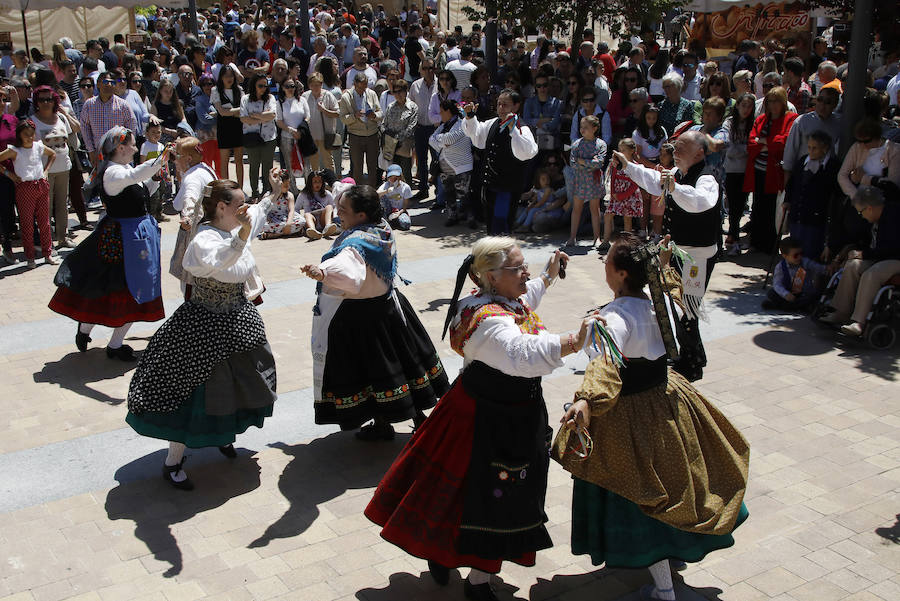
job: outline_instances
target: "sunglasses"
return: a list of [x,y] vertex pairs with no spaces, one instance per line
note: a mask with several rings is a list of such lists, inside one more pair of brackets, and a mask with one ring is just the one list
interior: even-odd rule
[[257,85],[256,83],[256,88],[260,89],[264,89],[268,87],[268,84],[266,83],[258,83]]
[[535,84],[535,86],[533,86],[537,89],[546,88],[548,87],[548,84],[544,83],[542,84]]
[[139,79],[134,79],[129,82],[132,84],[140,84],[143,82]]
[[587,97],[582,99],[582,103],[587,104],[593,103],[595,100],[595,98],[593,97],[587,98]]
[[691,69],[696,68],[696,64],[692,63],[684,63],[682,67]]
[[102,85],[110,85],[110,86],[115,84],[115,80],[107,79],[105,79],[98,82]]
[[78,86],[81,89],[92,89],[94,88],[93,84],[82,84]]
[[[296,85],[292,84],[288,85],[281,86],[284,88],[282,89],[296,89]],[[211,85],[210,83],[209,85]]]

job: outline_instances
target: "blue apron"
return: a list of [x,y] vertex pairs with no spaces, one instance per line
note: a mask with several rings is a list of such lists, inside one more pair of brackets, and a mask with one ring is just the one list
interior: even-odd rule
[[161,297],[160,236],[160,229],[155,219],[150,214],[134,218],[114,218],[120,224],[124,261],[125,276],[129,291],[137,303],[142,304]]

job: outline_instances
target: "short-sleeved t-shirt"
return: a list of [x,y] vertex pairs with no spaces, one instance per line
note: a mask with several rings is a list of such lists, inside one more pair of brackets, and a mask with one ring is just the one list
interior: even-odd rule
[[45,123],[36,117],[32,118],[35,124],[36,140],[40,140],[46,146],[56,152],[54,163],[50,166],[49,173],[57,173],[68,172],[72,166],[69,154],[68,137],[72,132],[71,128],[67,120],[63,116],[58,115],[55,123],[53,125]]
[[390,208],[390,212],[394,212],[403,209],[404,202],[413,196],[410,186],[401,180],[396,185],[392,185],[389,181],[385,181],[378,189],[379,192],[388,191],[383,197],[382,201],[386,209]]
[[418,54],[420,52],[425,52],[418,38],[414,37],[407,37],[405,45],[407,67],[406,72],[412,74],[419,74],[421,60]]
[[10,146],[16,153],[16,157],[14,161],[15,174],[24,181],[37,181],[43,179],[43,155],[45,147],[42,142],[35,140],[31,148],[26,148]]
[[248,69],[256,69],[268,62],[270,57],[268,52],[261,48],[259,48],[254,52],[244,50],[239,53],[237,62],[238,66],[242,66]]

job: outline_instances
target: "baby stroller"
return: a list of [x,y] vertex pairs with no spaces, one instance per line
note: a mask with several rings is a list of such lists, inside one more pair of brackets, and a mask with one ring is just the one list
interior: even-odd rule
[[[871,348],[878,350],[888,350],[894,346],[900,334],[900,275],[894,275],[878,290],[866,320],[866,325],[861,336]],[[812,311],[811,315],[814,320],[818,320],[829,311],[830,301],[834,295],[843,270],[838,270],[830,279],[826,287]]]

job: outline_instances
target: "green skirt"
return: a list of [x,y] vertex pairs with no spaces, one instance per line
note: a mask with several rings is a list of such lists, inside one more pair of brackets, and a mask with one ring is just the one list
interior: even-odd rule
[[270,417],[273,412],[273,404],[251,409],[237,409],[234,414],[213,416],[206,413],[205,384],[201,384],[193,391],[189,400],[174,411],[162,413],[152,412],[144,412],[139,415],[129,412],[126,417],[126,421],[138,434],[163,440],[180,442],[191,448],[197,448],[215,446],[225,446],[234,442],[237,434],[243,433],[251,426],[262,427],[265,418]]
[[[703,559],[709,552],[733,546],[734,540],[732,535],[710,535],[682,531],[646,515],[636,504],[605,489],[578,478],[574,478],[571,548],[574,555],[590,554],[593,565],[605,564],[612,568],[645,568],[663,559],[675,559],[687,562],[697,562]],[[735,528],[745,521],[749,515],[746,506],[742,504]]]

